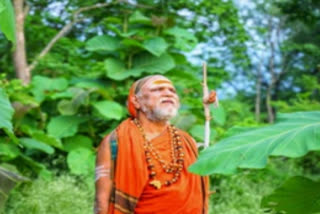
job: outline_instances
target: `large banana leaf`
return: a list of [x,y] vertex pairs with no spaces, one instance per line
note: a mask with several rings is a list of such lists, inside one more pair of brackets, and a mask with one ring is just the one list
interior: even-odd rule
[[189,168],[191,172],[197,173],[202,175],[206,175],[215,173],[222,174],[231,174],[236,172],[238,168],[263,168],[267,164],[267,160],[269,156],[301,157],[310,151],[320,150],[320,111],[315,111],[313,112],[300,112],[284,114],[279,114],[278,121],[276,124],[261,128],[256,129],[235,135],[224,139],[213,146],[201,152],[198,161]]
[[280,188],[276,189],[273,193],[263,198],[261,205],[263,207],[272,208],[279,212],[284,211],[288,214],[302,214],[320,213],[320,181],[316,182],[305,177],[296,176],[291,178],[283,184]]

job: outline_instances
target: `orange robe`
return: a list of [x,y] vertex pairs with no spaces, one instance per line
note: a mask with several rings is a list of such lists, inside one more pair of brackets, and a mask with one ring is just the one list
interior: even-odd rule
[[[192,174],[186,170],[196,159],[197,153],[196,142],[185,132],[178,130],[182,140],[183,148],[185,154],[184,161],[184,168],[177,182],[169,186],[162,186],[160,190],[149,185],[150,181],[143,147],[144,139],[136,126],[131,119],[127,119],[119,125],[115,131],[103,140],[111,146],[99,148],[97,164],[102,164],[101,160],[112,161],[104,164],[113,166],[112,179],[112,187],[105,185],[105,188],[112,188],[108,206],[108,214],[121,214],[125,213],[148,214],[206,214],[208,211],[208,177],[201,177],[198,175]],[[171,138],[167,130],[159,136],[150,141],[164,160],[171,160],[170,154],[171,146]],[[153,160],[157,174],[156,178],[162,182],[172,179],[172,174],[164,173],[158,162]],[[99,158],[99,153],[103,155],[102,148],[111,150],[105,153],[110,157]]]

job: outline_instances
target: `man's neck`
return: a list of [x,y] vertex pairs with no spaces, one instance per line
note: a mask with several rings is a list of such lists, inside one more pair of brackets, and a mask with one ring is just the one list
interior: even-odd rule
[[146,135],[149,140],[157,136],[163,132],[167,127],[169,125],[169,121],[153,121],[147,118],[145,114],[141,113],[139,113],[137,118],[140,122],[144,130]]

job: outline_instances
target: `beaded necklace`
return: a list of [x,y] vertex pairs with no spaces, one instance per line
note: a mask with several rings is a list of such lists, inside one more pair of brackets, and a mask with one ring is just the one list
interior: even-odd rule
[[[149,172],[149,177],[153,180],[149,184],[156,188],[156,189],[160,189],[163,184],[169,186],[174,183],[175,183],[179,180],[182,169],[183,171],[184,156],[181,138],[178,131],[173,125],[169,125],[168,128],[171,138],[172,143],[170,152],[172,160],[168,163],[162,159],[160,154],[154,147],[150,141],[146,137],[145,132],[138,119],[134,118],[133,121],[136,125],[140,131],[144,139],[144,147],[147,165]],[[159,163],[165,173],[174,174],[171,180],[167,180],[162,184],[160,180],[156,179],[156,173],[154,170],[154,165],[152,157]]]

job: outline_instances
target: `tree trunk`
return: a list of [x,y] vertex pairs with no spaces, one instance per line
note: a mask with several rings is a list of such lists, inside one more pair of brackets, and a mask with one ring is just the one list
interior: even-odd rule
[[22,80],[23,84],[27,85],[30,81],[31,76],[28,67],[26,56],[25,42],[24,29],[24,19],[26,14],[24,14],[24,0],[14,0],[15,19],[16,23],[16,47],[14,53],[14,64],[17,77]]
[[272,37],[273,27],[273,22],[271,17],[269,20],[269,42],[271,50],[271,54],[269,62],[269,70],[271,78],[270,82],[267,89],[266,98],[266,105],[268,116],[268,121],[269,123],[273,123],[274,121],[274,113],[271,105],[272,97],[272,93],[274,86],[276,82],[276,77],[274,65],[275,53],[275,45]]
[[256,79],[256,91],[255,108],[255,117],[257,122],[260,122],[260,116],[261,108],[260,110],[261,98],[261,90],[262,74],[262,67],[263,65],[262,60],[263,60],[262,58],[258,68]]

